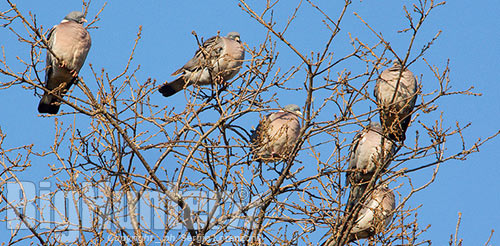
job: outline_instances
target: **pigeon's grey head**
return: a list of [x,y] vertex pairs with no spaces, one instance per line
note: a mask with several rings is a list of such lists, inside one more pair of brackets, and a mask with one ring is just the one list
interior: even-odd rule
[[397,58],[395,58],[392,62],[394,67],[400,67],[401,65],[401,61]]
[[390,191],[389,187],[387,183],[384,183],[382,184],[377,188],[384,192],[388,192]]
[[300,112],[300,107],[298,105],[292,104],[288,104],[290,105],[286,105],[283,109],[285,110],[284,111],[295,113],[295,114],[302,115],[301,110]]
[[400,60],[397,58],[393,59],[392,62],[393,66],[388,68],[389,71],[400,71],[402,67]]
[[238,42],[240,42],[240,34],[237,32],[231,32],[229,33],[228,33],[226,37],[230,39],[234,40]]
[[85,22],[87,22],[83,13],[79,11],[73,11],[66,15],[64,19],[64,20],[78,22],[76,23],[83,24]]
[[378,122],[370,122],[370,124],[368,126],[369,129],[374,131],[382,133],[383,130],[381,124]]

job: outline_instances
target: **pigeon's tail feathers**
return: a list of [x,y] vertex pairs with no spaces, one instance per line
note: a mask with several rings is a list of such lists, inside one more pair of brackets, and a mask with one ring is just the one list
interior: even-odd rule
[[381,114],[380,118],[381,122],[384,122],[385,129],[384,130],[389,138],[390,139],[396,142],[403,142],[406,138],[406,130],[408,129],[411,119],[411,114],[409,114],[403,117],[403,116],[396,114],[389,114],[383,115]]
[[49,84],[56,85],[56,89],[51,88],[52,92],[51,93],[45,92],[40,101],[38,108],[39,113],[57,114],[59,110],[61,104],[61,100],[57,98],[54,94],[60,96],[58,97],[63,97],[73,84],[75,84],[79,77],[73,77],[69,83],[59,81],[55,78],[48,76],[46,79],[46,84],[49,85]]
[[53,96],[47,93],[45,93],[40,101],[39,105],[38,106],[38,112],[40,113],[57,114],[59,110],[60,106],[59,100]]
[[392,140],[400,141],[404,141],[406,138],[406,132],[409,126],[411,119],[411,114],[410,114],[405,117],[405,118],[401,120],[399,127],[400,131],[400,134],[397,134],[393,137],[397,138]]
[[175,94],[184,88],[185,84],[185,81],[182,75],[180,77],[173,81],[172,82],[163,84],[159,89],[159,92],[162,93],[163,96],[167,97],[171,96]]
[[358,203],[365,192],[366,189],[368,185],[367,183],[361,183],[363,184],[353,185],[351,188],[351,189],[346,207],[346,211],[347,213],[351,211],[357,203]]

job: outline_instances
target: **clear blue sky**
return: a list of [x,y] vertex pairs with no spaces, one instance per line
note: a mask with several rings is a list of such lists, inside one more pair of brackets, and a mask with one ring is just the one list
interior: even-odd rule
[[[149,77],[162,81],[171,80],[170,74],[183,64],[193,55],[196,45],[191,32],[196,31],[198,35],[207,38],[214,35],[219,31],[223,34],[233,31],[240,32],[242,41],[251,47],[258,46],[265,36],[266,30],[240,10],[236,1],[196,0],[174,1],[143,1],[121,0],[109,2],[98,23],[99,29],[90,30],[93,45],[80,75],[87,81],[91,79],[89,63],[96,69],[104,68],[112,75],[119,74],[125,65],[139,27],[143,26],[142,38],[137,49],[133,65],[141,64],[141,69],[137,76],[143,81]],[[448,97],[438,102],[446,124],[453,127],[455,121],[473,124],[464,134],[469,142],[492,134],[499,129],[500,101],[500,85],[496,72],[500,64],[500,27],[498,23],[500,4],[497,0],[486,0],[481,2],[463,1],[450,1],[443,7],[436,9],[424,25],[416,41],[416,47],[420,47],[440,30],[444,32],[424,57],[432,64],[443,67],[450,58],[451,76],[451,86],[456,90],[465,89],[473,85],[476,92],[484,93],[482,97],[464,96]],[[422,237],[433,240],[433,245],[447,245],[450,234],[454,233],[459,211],[463,214],[460,235],[464,240],[464,245],[483,245],[493,228],[500,233],[500,215],[497,211],[500,201],[499,163],[500,153],[496,148],[500,143],[498,138],[480,148],[480,152],[462,162],[454,161],[441,166],[437,179],[429,188],[415,195],[410,202],[411,206],[423,205],[418,214],[419,226],[433,225]],[[17,87],[7,90],[0,90],[0,97],[3,103],[0,109],[0,127],[7,135],[6,146],[15,146],[35,142],[35,149],[41,150],[53,141],[54,129],[54,118],[40,118],[36,110],[39,99],[31,92]],[[332,49],[340,55],[350,53],[347,33],[372,42],[375,36],[352,14],[357,12],[390,42],[398,52],[404,52],[408,41],[408,35],[396,33],[405,24],[404,13],[399,2],[409,3],[414,1],[355,1],[347,11],[340,38]],[[321,49],[327,34],[323,28],[318,13],[303,3],[306,8],[298,13],[298,17],[287,36],[303,52]],[[30,11],[36,15],[38,23],[46,28],[59,23],[68,12],[81,9],[81,1],[46,1],[25,0],[16,2],[24,14]],[[16,56],[25,59],[29,58],[29,47],[19,45],[16,38],[6,29],[0,29],[0,44],[5,51],[8,60],[14,65]],[[280,27],[292,12],[297,1],[283,0],[276,6],[275,15]],[[32,163],[33,167],[25,173],[23,179],[38,182],[49,170],[46,163]],[[291,65],[298,63],[298,59],[280,43],[279,47],[281,55],[277,65],[286,69]],[[418,76],[423,76],[424,91],[434,85],[426,85],[426,79],[433,77],[421,59],[409,68]],[[335,18],[339,5],[330,6],[332,1],[317,1],[319,5]],[[432,170],[428,169],[413,174],[416,180],[423,182],[429,178]],[[90,9],[88,19],[96,14],[104,2],[95,0]],[[281,105],[298,100],[290,95],[283,95]],[[458,142],[450,141],[447,145],[451,153],[459,149]],[[490,245],[500,244],[500,236],[496,232]],[[4,224],[0,222],[0,239],[6,233]],[[428,116],[422,116],[421,120],[429,123],[435,120]],[[1,12],[8,7],[3,1],[0,5]],[[168,100],[158,96],[156,103]],[[304,78],[297,78],[298,87]],[[68,115],[66,124],[73,122]],[[68,106],[62,106],[62,110],[68,110]],[[410,163],[416,167],[421,163]]]

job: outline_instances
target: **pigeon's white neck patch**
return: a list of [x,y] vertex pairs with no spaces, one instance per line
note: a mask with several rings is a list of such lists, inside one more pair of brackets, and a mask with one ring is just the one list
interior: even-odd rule
[[69,20],[64,19],[59,23],[64,23],[69,22]]

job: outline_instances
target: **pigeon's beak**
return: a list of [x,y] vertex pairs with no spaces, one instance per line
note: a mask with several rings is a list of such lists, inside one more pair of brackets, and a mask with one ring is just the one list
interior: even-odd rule
[[236,37],[235,40],[235,41],[240,42],[240,37]]
[[84,18],[82,18],[82,22],[84,23],[89,22]]
[[302,112],[300,111],[295,111],[295,113],[301,116],[303,116]]

